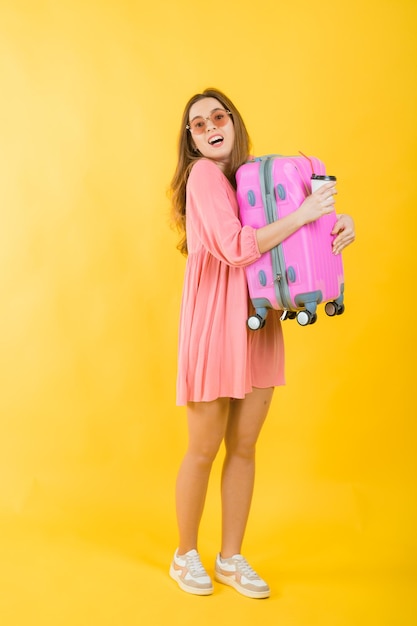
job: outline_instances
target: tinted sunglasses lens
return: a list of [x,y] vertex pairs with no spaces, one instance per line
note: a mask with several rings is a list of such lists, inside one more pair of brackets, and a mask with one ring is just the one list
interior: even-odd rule
[[196,118],[192,120],[189,126],[192,133],[196,135],[201,134],[205,131],[206,127],[206,123],[204,119],[201,117],[200,118]]
[[228,121],[229,117],[228,113],[225,111],[214,111],[210,117],[210,118],[214,125],[218,127],[222,127],[226,125]]

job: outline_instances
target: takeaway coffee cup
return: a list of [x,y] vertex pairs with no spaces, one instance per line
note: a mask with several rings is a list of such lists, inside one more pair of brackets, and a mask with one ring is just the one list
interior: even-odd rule
[[312,194],[324,184],[332,182],[336,182],[336,178],[335,176],[325,175],[319,175],[313,174],[311,178],[311,184]]

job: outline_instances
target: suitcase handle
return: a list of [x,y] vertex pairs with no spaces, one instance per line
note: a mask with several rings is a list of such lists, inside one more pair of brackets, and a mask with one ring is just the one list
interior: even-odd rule
[[306,195],[307,196],[311,195],[311,185],[308,185],[302,173],[295,163],[294,162],[294,166],[298,173],[303,184],[305,189]]
[[299,151],[299,155],[300,154],[309,161],[311,167],[312,173],[312,175],[315,175],[313,164],[310,158],[301,151]]
[[268,155],[264,155],[257,157],[253,157],[248,160],[247,163],[261,162],[267,160],[271,158],[278,157],[283,157],[286,155],[276,154],[266,154]]
[[[250,158],[247,162],[250,163],[261,162],[269,160],[273,158],[278,158],[282,157],[287,158],[291,158],[291,156],[282,155],[282,154],[271,153],[271,154],[264,155],[257,157]],[[311,195],[311,185],[305,179],[297,166],[295,162],[293,162],[294,166],[298,173],[305,188],[306,196]],[[307,159],[309,162],[314,175],[314,168],[311,159],[306,155],[303,152],[299,151],[299,153],[302,157]]]

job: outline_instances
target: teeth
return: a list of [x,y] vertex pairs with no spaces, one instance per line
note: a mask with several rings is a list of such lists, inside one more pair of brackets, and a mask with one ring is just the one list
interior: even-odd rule
[[219,135],[220,136],[215,136],[211,138],[210,139],[209,141],[210,145],[211,145],[218,142],[223,140],[223,137]]

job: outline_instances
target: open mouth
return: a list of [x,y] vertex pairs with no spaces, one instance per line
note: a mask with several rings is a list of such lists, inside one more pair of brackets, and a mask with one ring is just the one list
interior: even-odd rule
[[222,144],[224,140],[224,139],[222,136],[218,135],[213,135],[208,141],[208,143],[212,146],[218,146]]

